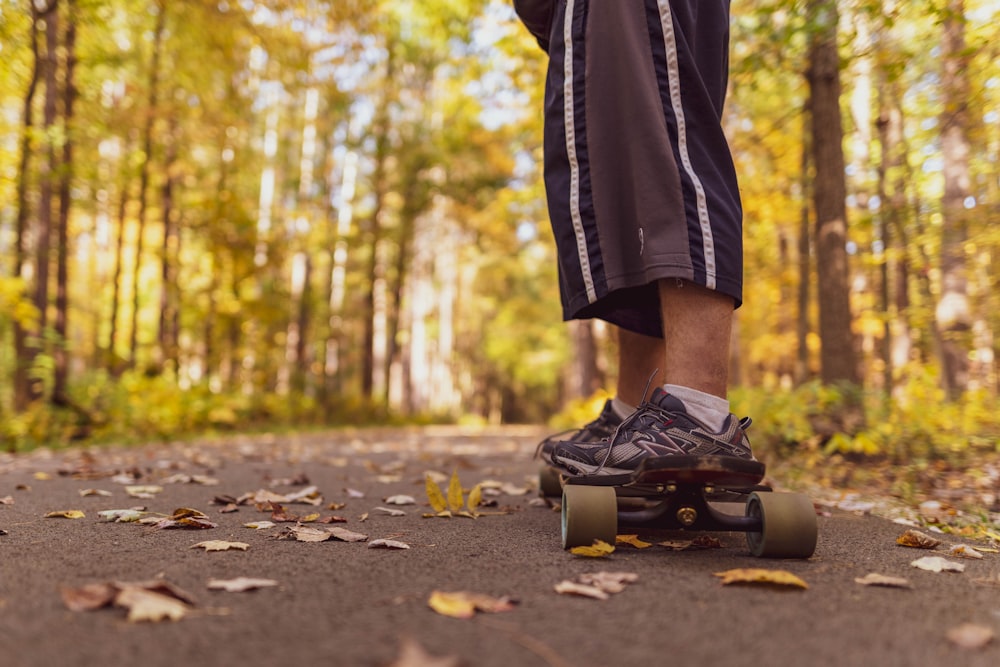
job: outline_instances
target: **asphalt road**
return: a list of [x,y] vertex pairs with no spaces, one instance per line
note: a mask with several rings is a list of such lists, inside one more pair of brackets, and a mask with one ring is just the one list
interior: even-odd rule
[[[818,548],[810,560],[774,561],[751,558],[741,535],[722,536],[722,548],[675,551],[658,545],[643,549],[621,544],[609,558],[575,557],[559,548],[559,514],[538,501],[531,484],[537,467],[531,456],[540,430],[481,431],[425,429],[229,439],[224,442],[45,452],[0,457],[0,660],[2,667],[113,665],[220,665],[246,667],[278,665],[633,665],[637,664],[744,665],[995,665],[1000,663],[1000,639],[978,649],[959,647],[947,633],[966,623],[1000,634],[1000,555],[988,552],[982,560],[965,560],[962,574],[916,570],[910,562],[929,553],[894,544],[905,528],[882,519],[820,508]],[[72,612],[61,592],[89,584],[141,582],[159,578],[189,593],[191,602],[180,621],[130,622],[123,607]],[[305,527],[344,528],[367,535],[368,542],[278,540],[295,522],[254,530],[243,525],[272,518],[249,502],[225,513],[216,496],[238,497],[264,490],[287,495],[311,486],[323,497],[320,505],[281,503],[287,514],[339,516],[347,522]],[[506,483],[479,518],[430,518],[424,481],[427,470],[448,476],[456,469],[466,492],[481,481]],[[205,512],[214,529],[167,529],[101,520],[98,511],[139,507],[157,517],[185,507]],[[433,591],[475,593],[516,600],[509,610],[461,619],[438,614],[428,604]],[[556,583],[599,571],[632,573],[637,580],[604,600],[555,593]],[[790,571],[808,584],[808,589],[722,584],[715,572],[760,567]],[[244,593],[209,590],[210,579],[267,578],[277,584]],[[854,580],[871,573],[907,578],[909,589],[863,586]],[[209,551],[192,546],[210,540],[242,542],[247,550]],[[162,486],[146,500],[127,495],[126,486]],[[369,548],[377,538],[404,542],[410,549]],[[48,512],[82,510],[85,518],[43,518]],[[417,505],[389,505],[386,498],[410,494]],[[642,536],[652,542],[677,539],[677,535]],[[93,488],[112,495],[80,495]],[[394,517],[378,507],[405,511]]]

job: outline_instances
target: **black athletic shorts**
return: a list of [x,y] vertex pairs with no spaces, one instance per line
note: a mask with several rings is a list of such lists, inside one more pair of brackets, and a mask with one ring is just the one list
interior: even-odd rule
[[515,10],[549,55],[544,114],[544,171],[549,213],[558,251],[560,284],[564,319],[599,318],[640,334],[662,336],[657,280],[671,278],[686,279],[731,296],[738,307],[742,299],[742,211],[732,157],[720,123],[728,78],[729,0],[514,0]]

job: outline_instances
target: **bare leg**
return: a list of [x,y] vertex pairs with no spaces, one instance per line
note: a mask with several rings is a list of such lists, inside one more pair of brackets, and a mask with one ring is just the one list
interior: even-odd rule
[[663,339],[650,337],[619,328],[618,332],[619,338],[618,355],[619,369],[617,381],[617,395],[622,401],[636,407],[646,398],[643,393],[653,373],[659,371],[658,375],[653,380],[654,384],[661,384],[665,365]]
[[730,342],[734,304],[731,297],[689,282],[670,279],[658,282],[664,328],[664,362],[659,382],[687,387],[723,398],[727,398]]

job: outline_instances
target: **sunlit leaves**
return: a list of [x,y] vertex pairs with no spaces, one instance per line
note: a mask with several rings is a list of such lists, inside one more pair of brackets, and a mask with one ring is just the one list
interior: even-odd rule
[[599,539],[595,539],[592,545],[586,546],[579,546],[571,548],[570,551],[573,555],[589,558],[603,558],[608,556],[615,551],[615,546],[609,544]]
[[125,608],[128,613],[127,618],[129,622],[157,622],[166,620],[175,621],[182,619],[191,609],[193,602],[191,595],[163,580],[155,580],[146,582],[122,583],[117,582],[92,584],[76,587],[62,586],[61,591],[62,599],[67,608],[73,611],[91,611],[111,606]]
[[428,600],[428,604],[433,610],[442,615],[465,619],[473,617],[477,612],[494,613],[510,611],[517,605],[518,601],[507,596],[495,597],[484,594],[464,591],[450,592],[434,590]]
[[758,585],[804,589],[808,589],[808,584],[798,576],[785,570],[775,570],[759,568],[738,568],[716,573],[714,574],[721,579],[721,583],[725,585],[741,584],[746,585]]

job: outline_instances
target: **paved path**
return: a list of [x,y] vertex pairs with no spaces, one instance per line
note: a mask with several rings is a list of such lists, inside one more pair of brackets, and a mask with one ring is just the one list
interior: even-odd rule
[[[40,453],[0,458],[0,597],[0,665],[7,667],[111,665],[223,665],[227,666],[433,664],[559,666],[666,664],[713,665],[996,665],[1000,660],[1000,640],[978,650],[960,648],[946,638],[948,631],[966,622],[1000,632],[1000,555],[965,562],[965,573],[932,573],[911,568],[910,562],[926,553],[894,545],[902,527],[880,519],[835,511],[821,518],[817,554],[808,561],[761,561],[747,555],[742,536],[726,536],[721,549],[688,551],[620,546],[609,559],[584,559],[560,550],[558,515],[527,490],[537,468],[531,456],[539,431],[511,430],[478,433],[448,428],[235,439],[223,443]],[[281,495],[303,490],[303,481],[318,488],[322,505],[284,504],[289,513],[343,516],[348,522],[330,525],[409,544],[408,550],[373,549],[362,542],[276,540],[292,523],[254,531],[243,524],[271,517],[247,503],[226,514],[213,498],[268,490]],[[70,612],[59,591],[94,583],[145,581],[160,577],[192,595],[193,608],[180,621],[129,623],[122,608]],[[487,510],[506,513],[477,518],[426,518],[425,472],[449,475],[456,469],[465,488],[490,479],[508,484]],[[218,527],[204,530],[161,529],[99,520],[98,511],[139,506],[169,516],[180,506],[202,510]],[[437,614],[427,604],[434,590],[473,592],[518,600],[513,610],[458,619]],[[635,573],[637,581],[604,601],[554,593],[556,583],[601,570]],[[784,568],[809,583],[807,591],[722,585],[713,572],[746,567]],[[208,590],[210,579],[268,578],[278,585],[242,593]],[[871,572],[908,578],[912,589],[864,587],[854,580]],[[208,552],[192,546],[208,539],[249,543],[247,551]],[[402,517],[385,514],[386,498],[403,493],[417,498]],[[126,495],[127,480],[164,489],[148,500]],[[83,519],[42,518],[47,512],[83,509]],[[81,496],[86,489],[99,489],[112,495]],[[419,649],[442,661],[420,658]]]

